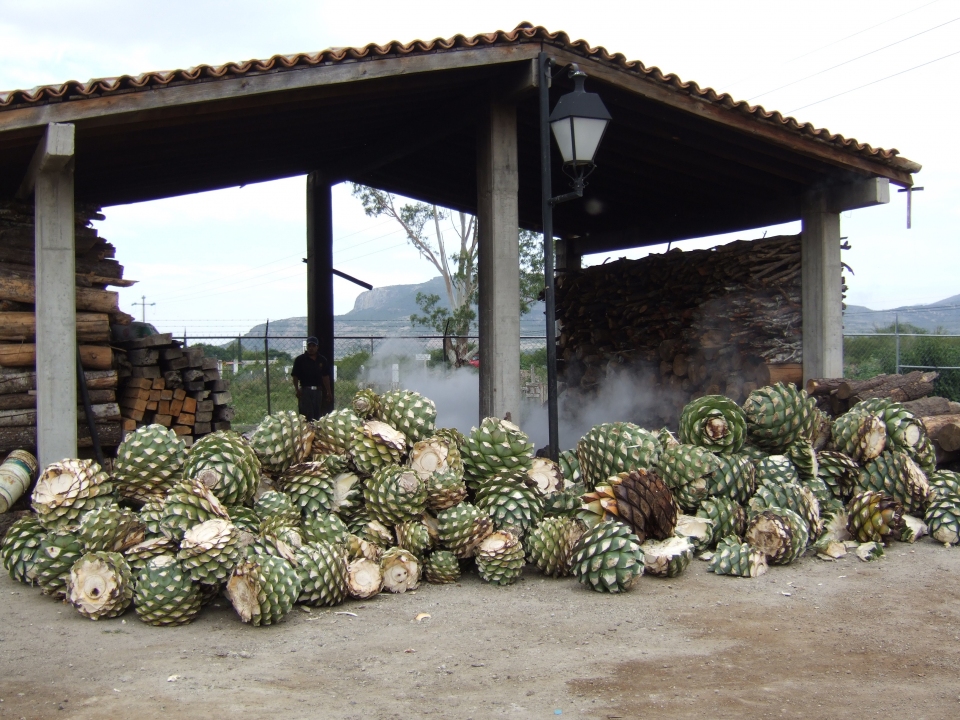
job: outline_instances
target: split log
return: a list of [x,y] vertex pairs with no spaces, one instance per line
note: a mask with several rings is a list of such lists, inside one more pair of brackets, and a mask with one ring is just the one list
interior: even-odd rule
[[843,378],[812,378],[807,381],[805,388],[808,394],[812,396],[826,396],[838,389],[841,384],[847,381]]
[[[14,449],[35,449],[37,445],[36,434],[36,427],[2,427],[0,431],[0,452],[7,452]],[[116,446],[121,442],[121,425],[118,421],[96,425],[101,445],[105,447]],[[81,423],[78,427],[78,447],[91,447],[92,443],[86,423]]]
[[[34,367],[36,362],[36,344],[22,343],[24,344],[8,344],[0,345],[0,366],[7,367]],[[85,369],[96,370],[108,370],[112,367],[113,356],[112,349],[106,346],[90,345],[80,345],[81,364]]]
[[934,371],[923,372],[919,371],[914,371],[904,375],[894,375],[881,385],[864,390],[860,390],[849,398],[851,403],[869,398],[889,398],[898,402],[913,400],[929,395],[934,391],[934,382],[940,374]]
[[960,450],[960,414],[925,417],[921,418],[929,436],[938,443],[943,450],[951,452]]
[[[0,299],[8,300],[25,303],[35,303],[35,283],[33,274],[21,271],[10,270],[9,266],[0,266]],[[85,311],[110,314],[119,312],[119,296],[117,292],[92,288],[76,287],[76,307],[78,311]]]
[[[0,373],[0,395],[16,393],[22,393],[36,390],[36,373],[32,371],[6,371]],[[88,371],[84,373],[88,390],[116,389],[118,382],[118,376],[116,370],[104,370],[102,371]]]
[[[8,341],[32,342],[35,338],[36,326],[35,313],[31,312],[0,312],[0,340]],[[108,343],[110,339],[110,316],[104,313],[78,313],[76,314],[77,328],[77,339],[82,342],[93,343]]]
[[861,397],[869,397],[869,395],[862,395],[860,394],[880,386],[891,379],[897,377],[894,375],[882,374],[866,380],[845,380],[837,387],[837,397],[841,400],[847,400],[857,395]]
[[[0,410],[36,409],[37,396],[35,392],[27,392],[29,393],[9,394],[0,394]],[[112,403],[116,401],[116,392],[112,389],[87,389],[91,403],[96,404]]]
[[[0,427],[33,426],[37,425],[37,411],[33,409],[17,409],[15,410],[0,410]],[[120,420],[120,406],[115,403],[91,405],[95,420],[100,421]],[[86,423],[84,410],[81,406],[78,410],[78,422]]]
[[798,387],[802,387],[803,383],[802,379],[803,375],[802,363],[782,363],[780,364],[766,364],[769,374],[769,384],[775,384],[779,382],[788,383],[792,383]]
[[949,399],[937,396],[932,396],[909,401],[903,403],[905,408],[918,417],[924,417],[955,414],[960,416],[960,403],[948,400]]

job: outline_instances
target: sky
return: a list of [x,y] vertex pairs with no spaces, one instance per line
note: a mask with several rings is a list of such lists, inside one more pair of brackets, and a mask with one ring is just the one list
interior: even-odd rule
[[[524,21],[545,26],[716,89],[877,146],[896,149],[925,167],[915,181],[926,189],[914,196],[913,229],[907,231],[905,195],[893,193],[890,205],[843,213],[841,230],[852,246],[842,257],[856,274],[847,273],[848,303],[877,309],[932,302],[960,293],[958,232],[960,165],[954,127],[960,106],[950,83],[960,70],[960,4],[954,0],[805,1],[802,5],[746,1],[686,1],[500,2],[332,2],[220,0],[0,0],[0,89],[30,88],[38,85],[320,50],[325,48],[507,30]],[[265,320],[305,315],[305,177],[105,209],[106,220],[98,224],[101,234],[115,245],[126,276],[140,283],[121,292],[121,307],[167,331],[233,335]],[[392,222],[367,217],[347,186],[334,188],[334,267],[378,286],[422,282],[435,275]],[[707,247],[734,239],[800,231],[799,223],[680,243],[681,248]],[[348,312],[361,288],[335,278],[335,312]],[[615,255],[636,257],[666,249],[656,246]],[[587,264],[603,262],[609,254],[584,258]]]

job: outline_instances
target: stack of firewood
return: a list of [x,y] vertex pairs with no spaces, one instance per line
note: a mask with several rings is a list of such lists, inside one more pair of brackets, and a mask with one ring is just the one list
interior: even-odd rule
[[862,400],[873,398],[887,398],[902,403],[906,409],[921,419],[936,449],[938,465],[949,464],[960,462],[960,403],[933,394],[938,373],[934,371],[913,371],[904,375],[882,374],[869,379],[821,378],[807,380],[806,391],[817,399],[818,405],[823,411],[832,416],[841,415]]
[[230,429],[234,414],[227,382],[221,378],[219,360],[204,356],[202,346],[184,347],[169,334],[152,334],[115,343],[125,351],[118,358],[121,391],[120,400],[124,431],[131,431],[140,426],[155,423],[171,428],[190,445],[196,438],[214,431]]
[[665,417],[676,413],[690,399],[706,394],[725,394],[739,402],[755,387],[779,380],[800,382],[802,349],[800,236],[782,236],[750,242],[740,241],[708,250],[682,251],[678,249],[636,260],[624,259],[560,275],[557,281],[557,315],[560,325],[557,354],[562,360],[562,378],[568,386],[588,389],[599,385],[610,370],[626,365],[659,377],[660,394],[673,409]]
[[[0,200],[0,450],[36,447],[35,242],[33,205]],[[114,258],[114,247],[103,239],[91,225],[93,220],[103,219],[97,207],[78,207],[75,215],[76,265],[77,340],[102,444],[107,447],[120,443],[119,409],[116,400],[117,377],[110,341],[110,325],[128,325],[134,318],[118,309],[118,292],[108,290],[108,286],[127,287],[135,282],[123,279],[123,268]],[[89,447],[91,443],[84,413],[78,412],[80,447]]]
[[844,413],[862,400],[870,398],[889,398],[895,401],[907,404],[917,416],[943,414],[939,412],[929,412],[930,409],[943,408],[945,402],[950,402],[943,398],[929,397],[934,391],[938,373],[934,371],[913,371],[904,375],[894,374],[881,374],[869,379],[859,380],[840,378],[819,378],[807,380],[806,391],[816,398],[820,409],[833,416],[838,416]]

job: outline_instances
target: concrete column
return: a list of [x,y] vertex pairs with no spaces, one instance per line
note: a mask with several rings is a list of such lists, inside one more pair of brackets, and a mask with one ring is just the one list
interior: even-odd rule
[[50,124],[37,149],[21,194],[29,194],[29,185],[33,185],[35,209],[36,345],[38,459],[42,467],[50,463],[77,455],[77,369],[74,189],[74,126],[69,124]]
[[[320,170],[309,174],[307,178],[307,250],[308,334],[316,336],[320,342],[319,351],[330,363],[334,363],[334,334],[333,261],[332,200],[330,180]],[[325,413],[333,410],[333,402],[322,408]]]
[[483,110],[479,129],[477,169],[479,240],[478,248],[480,392],[480,417],[493,416],[503,418],[509,413],[514,421],[520,421],[520,330],[517,133],[515,106],[493,100]]
[[824,192],[812,192],[804,198],[802,206],[802,302],[803,379],[823,377],[843,377],[843,345],[840,216]]

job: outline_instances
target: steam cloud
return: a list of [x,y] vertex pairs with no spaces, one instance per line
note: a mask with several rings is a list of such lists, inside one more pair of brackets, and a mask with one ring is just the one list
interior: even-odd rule
[[[371,360],[364,368],[363,381],[380,392],[391,389],[393,382],[393,364],[399,365],[399,387],[418,392],[437,404],[437,427],[455,427],[467,435],[479,422],[479,372],[471,367],[455,369],[444,367],[429,368],[423,361],[415,361],[411,343],[398,338],[388,341],[378,349]],[[652,429],[662,425],[656,408],[661,398],[654,390],[655,379],[650,374],[610,373],[597,390],[588,394],[573,390],[561,394],[559,402],[559,440],[561,449],[573,448],[581,437],[595,425],[607,422],[631,422]],[[547,406],[535,401],[524,401],[519,418],[512,418],[530,437],[537,448],[546,446],[548,441]]]

